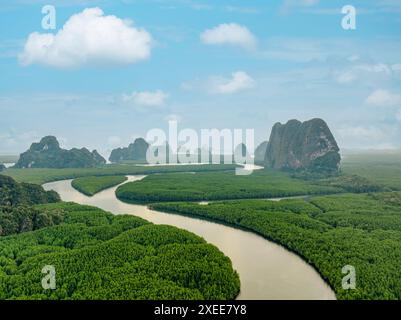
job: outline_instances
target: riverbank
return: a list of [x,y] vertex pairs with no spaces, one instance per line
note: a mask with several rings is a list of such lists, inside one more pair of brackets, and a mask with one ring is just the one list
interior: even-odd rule
[[[71,187],[71,180],[50,183],[45,185],[45,189],[52,189],[58,192],[64,201],[73,201],[77,203],[96,206],[115,214],[132,214],[157,224],[166,224],[190,231],[202,237],[208,242],[218,247],[226,256],[230,257],[234,268],[239,273],[241,281],[241,292],[237,299],[276,300],[280,299],[289,300],[310,300],[335,299],[334,293],[315,270],[298,256],[290,252],[284,248],[253,233],[212,222],[172,214],[153,211],[144,206],[124,203],[118,200],[115,195],[116,187],[102,191],[93,197],[87,197],[81,194]],[[140,177],[129,177],[129,181],[137,181],[144,178]]]

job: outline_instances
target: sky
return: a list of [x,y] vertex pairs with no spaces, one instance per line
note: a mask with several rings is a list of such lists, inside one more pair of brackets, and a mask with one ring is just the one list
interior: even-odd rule
[[[50,1],[16,0],[11,3],[0,2],[0,154],[17,154],[27,149],[31,143],[47,135],[56,135],[64,148],[87,147],[107,155],[113,148],[126,145],[155,128],[167,129],[169,120],[177,120],[180,129],[255,129],[256,144],[269,139],[271,127],[277,122],[284,122],[295,118],[303,121],[317,117],[326,120],[341,149],[401,149],[401,0],[241,0],[120,0],[90,0]],[[351,4],[356,10],[355,28],[344,29],[342,7]],[[46,4],[55,7],[55,26],[47,17]]]

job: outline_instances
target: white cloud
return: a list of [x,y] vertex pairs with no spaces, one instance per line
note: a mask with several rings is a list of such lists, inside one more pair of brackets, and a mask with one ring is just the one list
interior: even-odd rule
[[208,45],[227,45],[236,46],[247,49],[252,49],[256,47],[257,40],[255,36],[251,33],[247,27],[234,23],[228,24],[221,24],[215,28],[209,29],[203,32],[200,37],[202,42]]
[[225,94],[225,95],[237,93],[255,87],[257,83],[250,75],[243,71],[237,71],[232,73],[230,77],[218,76],[217,75],[211,76],[206,79],[199,79],[199,78],[189,82],[185,82],[181,84],[181,89],[188,91],[197,91],[206,92],[212,94]]
[[19,60],[22,65],[39,64],[61,68],[79,67],[85,65],[131,64],[150,57],[151,51],[152,37],[146,30],[133,27],[132,21],[124,20],[112,15],[105,16],[102,10],[97,8],[88,8],[77,14],[70,17],[61,30],[59,30],[56,34],[35,32],[30,34],[25,44],[23,52],[19,56]]
[[386,90],[380,89],[378,89],[371,93],[366,100],[366,103],[373,106],[384,107],[392,107],[396,106],[401,103],[401,95],[392,93]]
[[349,71],[344,72],[337,75],[336,76],[336,81],[341,84],[347,84],[352,82],[357,79],[357,75],[353,70],[349,70]]
[[157,90],[157,91],[150,92],[152,91],[133,92],[132,94],[128,95],[123,95],[123,101],[126,102],[132,103],[136,106],[143,107],[159,107],[164,106],[169,95],[161,90]]
[[242,91],[248,89],[253,88],[256,84],[255,80],[251,77],[244,71],[239,71],[232,73],[231,78],[227,79],[223,78],[214,78],[212,81],[212,92],[220,94],[230,94]]
[[355,126],[345,126],[341,127],[335,131],[335,135],[338,140],[339,145],[345,148],[350,148],[377,149],[391,149],[396,148],[392,142],[397,135],[397,128],[388,126],[380,127],[370,125],[362,126]]
[[390,66],[386,64],[382,63],[375,64],[361,64],[349,67],[344,71],[335,74],[336,79],[337,83],[346,84],[353,82],[357,80],[376,79],[380,76],[386,78],[390,78],[396,75],[396,69],[394,69]]

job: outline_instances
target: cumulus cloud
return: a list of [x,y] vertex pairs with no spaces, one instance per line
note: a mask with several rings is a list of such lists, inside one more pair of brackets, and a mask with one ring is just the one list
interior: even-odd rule
[[239,71],[232,73],[231,78],[227,79],[228,78],[214,78],[212,81],[212,92],[220,94],[231,94],[239,92],[248,89],[252,88],[256,85],[256,81],[245,72],[243,71]]
[[367,96],[366,103],[373,106],[384,107],[393,107],[398,105],[401,104],[401,95],[392,93],[386,90],[380,89],[373,91],[368,97]]
[[255,48],[257,41],[256,37],[252,33],[247,27],[234,23],[228,24],[221,24],[211,29],[206,30],[200,35],[201,40],[204,44],[211,45],[227,45],[240,47],[246,49],[251,49]]
[[105,15],[101,8],[88,8],[77,14],[71,16],[61,29],[56,34],[35,32],[30,34],[25,44],[23,52],[19,56],[19,60],[22,65],[40,64],[53,67],[64,68],[77,67],[87,65],[96,65],[131,64],[150,57],[151,52],[152,40],[151,36],[146,30],[133,27],[132,21],[124,20],[112,15]]
[[133,92],[132,94],[128,95],[123,95],[123,101],[126,102],[131,103],[136,106],[143,107],[160,107],[165,105],[168,97],[168,94],[160,90],[157,90],[157,91],[150,92],[152,91]]

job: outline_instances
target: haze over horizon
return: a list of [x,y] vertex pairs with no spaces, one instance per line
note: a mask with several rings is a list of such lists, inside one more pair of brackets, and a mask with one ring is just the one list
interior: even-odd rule
[[[167,129],[169,118],[178,120],[180,129],[237,128],[255,128],[256,144],[268,139],[273,124],[296,118],[302,121],[318,117],[327,122],[341,149],[371,149],[394,150],[401,148],[401,2],[390,0],[349,1],[357,8],[357,30],[344,30],[341,26],[343,1],[278,0],[269,2],[256,0],[246,5],[239,1],[202,1],[180,0],[68,1],[42,1],[18,0],[11,4],[0,5],[0,143],[0,154],[20,154],[45,135],[55,135],[64,148],[83,147],[94,149],[107,156],[111,149],[127,145],[137,137],[145,137],[148,130],[155,128]],[[42,6],[52,4],[56,6],[57,21],[56,30],[45,30],[41,28]]]

